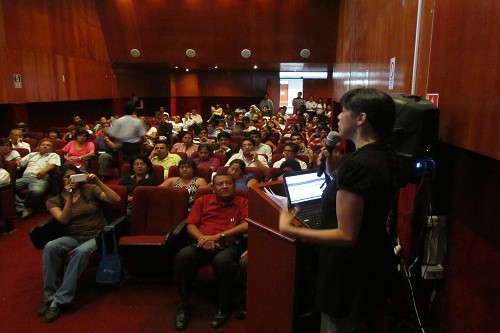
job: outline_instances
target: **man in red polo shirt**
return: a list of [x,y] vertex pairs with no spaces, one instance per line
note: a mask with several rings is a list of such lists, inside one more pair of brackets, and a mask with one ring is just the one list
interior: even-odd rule
[[219,283],[219,298],[218,311],[209,325],[213,328],[219,328],[229,320],[233,299],[233,294],[235,275],[237,271],[240,257],[244,249],[239,246],[238,240],[241,235],[247,232],[248,224],[245,220],[248,216],[248,199],[235,195],[235,182],[233,176],[226,173],[219,173],[213,179],[214,194],[202,196],[196,200],[187,219],[187,231],[193,240],[192,244],[179,251],[175,258],[174,269],[175,278],[181,299],[174,322],[176,330],[184,330],[188,325],[190,319],[191,309],[190,296],[193,282],[200,267],[205,264],[211,263]]

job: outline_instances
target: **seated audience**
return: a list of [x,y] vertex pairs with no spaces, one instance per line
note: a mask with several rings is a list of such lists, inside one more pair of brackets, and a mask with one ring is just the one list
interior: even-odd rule
[[205,187],[208,185],[205,179],[197,176],[197,167],[196,163],[193,159],[188,157],[183,159],[178,163],[179,177],[171,177],[165,180],[160,186],[165,187],[176,187],[187,188],[189,195],[189,204],[192,205],[194,201],[195,196],[197,189],[201,187]]
[[198,167],[202,166],[203,167],[210,167],[212,171],[216,171],[217,169],[220,165],[220,160],[217,158],[213,156],[213,150],[211,146],[207,144],[200,144],[198,147],[198,157],[194,159]]
[[[203,143],[213,143],[214,141],[214,140],[208,137],[208,134],[207,129],[203,128],[201,128],[199,132],[198,137],[192,140],[195,140],[197,141],[195,142],[200,144]],[[196,141],[192,141],[194,142]]]
[[76,139],[69,142],[66,145],[62,150],[65,152],[64,159],[65,157],[65,163],[70,164],[77,166],[80,170],[85,171],[88,169],[88,159],[89,159],[95,156],[95,147],[93,142],[89,140],[89,134],[87,131],[80,129],[75,132]]
[[296,158],[297,155],[299,150],[299,146],[293,142],[289,142],[285,144],[285,147],[283,151],[283,155],[284,157],[278,161],[275,162],[272,167],[277,168],[279,168],[284,161],[289,160],[296,160],[300,165],[302,170],[304,170],[308,168],[307,164],[303,161]]
[[145,128],[147,132],[146,133],[143,140],[144,148],[147,152],[149,152],[153,149],[155,141],[156,140],[158,135],[158,131],[156,127],[151,125],[152,124],[148,121],[144,121]]
[[181,142],[174,144],[170,152],[173,153],[178,152],[182,152],[186,153],[188,157],[190,157],[197,151],[198,147],[198,145],[193,143],[193,137],[192,133],[188,132],[185,132],[182,137],[182,142]]
[[158,127],[158,138],[161,140],[167,141],[168,144],[170,144],[170,138],[172,134],[173,129],[173,125],[169,121],[169,116],[164,114],[163,114],[159,123],[157,123]]
[[313,151],[305,145],[302,134],[298,133],[295,133],[291,135],[291,141],[299,146],[299,151],[296,153],[299,154],[306,155],[308,158],[308,163],[310,166],[313,162],[313,160],[314,154],[313,156]]
[[239,159],[243,160],[246,166],[251,167],[256,167],[262,170],[267,170],[268,164],[266,158],[258,154],[258,153],[255,149],[255,141],[250,138],[245,138],[242,140],[240,152],[231,156],[231,158],[227,161],[226,166],[229,166],[231,162],[235,159]]
[[[71,164],[67,164],[58,168],[55,177],[57,194],[46,202],[47,209],[52,216],[64,226],[64,236],[51,241],[46,244],[43,253],[43,302],[38,309],[38,316],[44,316],[47,323],[53,322],[61,316],[63,309],[72,303],[75,295],[78,277],[87,265],[90,257],[97,248],[96,237],[107,223],[98,201],[113,202],[119,202],[120,196],[92,174],[89,174],[86,182],[79,182],[75,183],[70,181],[70,175],[82,173],[77,167]],[[72,250],[71,259],[65,271],[62,266],[63,258],[69,250]]]
[[249,137],[254,140],[255,144],[255,150],[256,150],[258,154],[263,155],[266,157],[267,163],[270,163],[272,156],[272,150],[270,146],[266,144],[261,142],[261,135],[260,131],[256,130],[252,131],[251,130]]
[[244,189],[242,190],[248,189],[252,185],[258,183],[258,181],[253,173],[246,173],[246,166],[244,162],[240,159],[234,159],[230,164],[227,173],[231,174],[235,180],[235,184],[237,189]]
[[0,157],[4,159],[6,161],[16,161],[21,159],[21,157],[18,151],[12,149],[12,142],[7,138],[0,138]]
[[0,187],[10,184],[11,180],[9,172],[3,168],[4,166],[4,161],[2,157],[0,157]]
[[217,146],[215,150],[214,148],[214,153],[222,153],[226,154],[227,159],[228,159],[235,153],[233,148],[232,148],[230,144],[231,134],[226,132],[221,132],[217,137],[217,141],[218,145]]
[[106,118],[106,117],[102,116],[104,117],[100,117],[99,123],[96,124],[93,129],[94,133],[96,133],[97,136],[97,133],[101,127],[104,123],[109,123],[109,122]]
[[31,147],[29,143],[23,141],[23,137],[22,130],[18,128],[15,128],[10,131],[10,135],[9,138],[12,143],[12,148],[23,148],[28,149],[29,152],[31,152]]
[[206,195],[197,199],[187,219],[187,231],[193,242],[179,251],[175,258],[174,267],[174,276],[180,296],[180,301],[177,313],[174,320],[175,329],[180,330],[186,329],[189,323],[191,315],[191,292],[193,283],[198,270],[203,264],[212,264],[219,284],[218,310],[210,323],[210,328],[218,328],[222,326],[229,320],[234,297],[235,275],[238,268],[239,259],[244,250],[238,241],[240,236],[247,232],[248,224],[245,220],[248,216],[248,199],[235,195],[235,185],[233,177],[228,174],[218,174],[213,178],[214,194]]
[[130,175],[127,175],[120,179],[119,184],[125,186],[127,189],[127,215],[130,215],[132,204],[133,197],[133,193],[134,189],[138,186],[157,186],[161,184],[162,180],[156,178],[153,172],[153,165],[147,156],[143,155],[138,155],[132,158],[131,165],[131,171]]
[[278,171],[274,177],[273,176],[273,180],[275,180],[282,179],[284,174],[287,173],[297,171],[301,171],[301,166],[298,161],[294,160],[285,160],[280,166]]
[[61,160],[58,154],[52,152],[52,143],[47,139],[42,139],[38,147],[38,151],[29,154],[17,161],[19,167],[22,168],[26,167],[21,178],[16,179],[16,193],[24,189],[28,189],[27,196],[23,199],[16,195],[16,211],[21,214],[22,219],[26,218],[32,214],[35,207],[40,204],[43,197],[49,190],[49,172],[61,165]]
[[[105,179],[106,175],[106,170],[109,165],[117,162],[117,151],[119,147],[107,133],[103,131],[103,135],[97,137],[98,163],[98,176],[101,180]],[[101,129],[105,130],[109,125],[108,123],[104,123]]]
[[178,154],[170,154],[168,148],[168,142],[164,140],[160,140],[155,143],[154,148],[150,154],[149,158],[153,164],[162,165],[164,168],[164,179],[168,179],[168,171],[171,166],[177,165],[181,158]]
[[49,128],[47,136],[48,136],[48,138],[52,140],[61,139],[61,135],[58,129],[54,128]]

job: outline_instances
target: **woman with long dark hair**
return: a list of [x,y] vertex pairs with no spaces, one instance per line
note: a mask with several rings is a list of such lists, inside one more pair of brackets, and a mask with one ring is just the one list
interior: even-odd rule
[[[64,226],[64,236],[48,242],[43,250],[43,302],[38,310],[38,315],[45,316],[45,322],[51,322],[57,320],[60,316],[63,308],[73,301],[76,290],[78,277],[83,271],[88,263],[90,257],[97,248],[96,237],[107,223],[98,201],[115,202],[120,200],[120,196],[100,180],[93,174],[87,174],[86,181],[73,182],[71,178],[72,175],[82,174],[80,170],[72,164],[66,164],[58,167],[54,180],[57,195],[51,198],[46,202],[46,206],[51,216]],[[66,253],[72,249],[71,259],[61,279],[63,259]]]
[[394,200],[397,187],[394,154],[386,143],[391,134],[395,118],[395,103],[387,93],[373,89],[355,89],[346,93],[341,100],[343,109],[339,116],[339,133],[342,138],[352,140],[356,146],[356,151],[345,156],[337,170],[338,162],[325,149],[320,155],[327,156],[327,174],[331,176],[331,181],[325,188],[322,198],[322,217],[320,229],[297,228],[292,224],[294,212],[281,211],[279,226],[282,233],[291,237],[320,245],[320,259],[318,279],[317,305],[322,313],[322,323],[321,332],[383,332],[387,329],[384,322],[391,277],[395,268],[391,241],[386,229],[386,221]]

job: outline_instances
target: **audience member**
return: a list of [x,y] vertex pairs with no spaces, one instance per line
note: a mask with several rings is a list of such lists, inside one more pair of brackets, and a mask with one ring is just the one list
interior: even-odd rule
[[[86,182],[70,182],[70,176],[81,172],[75,165],[63,165],[57,169],[55,180],[57,184],[57,195],[48,200],[46,204],[48,211],[56,220],[64,225],[64,236],[48,242],[44,248],[43,255],[43,302],[38,309],[38,316],[44,316],[47,323],[53,322],[59,318],[64,308],[71,304],[75,296],[78,277],[87,265],[92,254],[97,248],[96,238],[107,222],[99,205],[99,201],[112,202],[117,202],[121,199],[118,194],[111,189],[94,175],[89,174]],[[62,266],[64,256],[72,249],[71,258],[65,271]]]
[[17,161],[18,167],[22,168],[26,167],[21,178],[16,179],[16,193],[24,189],[28,189],[27,196],[23,199],[16,195],[16,211],[21,214],[22,219],[26,218],[32,214],[35,207],[40,204],[43,197],[49,190],[49,172],[61,165],[61,160],[58,154],[52,152],[52,143],[47,139],[42,139],[38,147],[38,151],[29,154]]
[[4,169],[4,160],[1,156],[0,159],[0,187],[10,184],[11,180],[10,175],[8,171]]
[[61,139],[61,135],[59,130],[55,128],[49,128],[47,136],[48,136],[48,138],[52,140]]
[[12,149],[12,142],[7,138],[0,138],[0,157],[6,161],[16,161],[21,159],[21,157],[18,151]]
[[200,144],[198,147],[197,154],[198,152],[198,157],[194,159],[198,167],[202,166],[203,167],[210,167],[210,168],[213,172],[217,170],[217,169],[220,165],[220,160],[217,158],[213,156],[213,150],[211,146],[205,143],[204,144]]
[[158,126],[158,138],[161,140],[167,141],[169,145],[171,144],[170,139],[172,135],[173,127],[173,123],[169,122],[169,118],[166,114],[162,115],[161,121],[157,124]]
[[86,131],[81,129],[76,131],[76,140],[73,140],[66,144],[62,149],[65,153],[64,157],[67,164],[73,164],[85,172],[88,168],[88,162],[87,160],[95,156],[95,147],[93,142],[89,140],[89,133]]
[[259,109],[262,110],[263,110],[266,105],[268,108],[268,112],[272,113],[274,109],[273,103],[271,99],[270,100],[267,91],[264,95],[264,98],[260,101],[259,105]]
[[294,160],[286,160],[280,165],[279,169],[273,179],[274,180],[282,179],[284,174],[291,172],[297,171],[301,171],[301,167],[298,161]]
[[143,155],[137,155],[132,159],[131,164],[131,171],[130,175],[125,176],[119,180],[119,184],[125,186],[127,189],[127,215],[130,215],[131,211],[133,197],[133,193],[134,189],[138,186],[157,186],[161,184],[162,180],[156,178],[153,172],[153,164],[147,156]]
[[239,259],[244,250],[240,245],[239,237],[247,232],[248,224],[245,220],[248,216],[248,199],[235,195],[235,187],[234,178],[228,174],[218,174],[213,178],[214,194],[203,196],[196,200],[187,220],[187,231],[192,239],[192,244],[181,249],[175,258],[174,269],[174,274],[180,297],[180,302],[174,322],[176,330],[183,330],[188,326],[191,315],[191,290],[197,272],[202,265],[211,263],[219,283],[218,309],[210,324],[211,328],[218,328],[222,326],[229,320],[234,296],[235,275],[238,268]]
[[261,142],[261,135],[260,131],[256,130],[252,131],[251,130],[249,137],[254,140],[255,146],[255,150],[256,150],[258,154],[263,155],[265,156],[268,164],[270,163],[272,156],[272,150],[270,146],[266,144]]
[[178,163],[179,177],[171,177],[165,180],[160,186],[163,187],[179,187],[187,189],[189,194],[189,205],[193,204],[195,196],[197,189],[201,187],[205,187],[208,185],[205,179],[197,176],[197,167],[196,163],[193,159],[188,157],[183,159]]
[[197,109],[196,108],[192,108],[191,113],[191,117],[194,123],[192,124],[192,128],[196,134],[199,132],[203,123],[203,119],[201,115],[199,114]]
[[[97,137],[98,163],[98,177],[102,180],[104,180],[106,176],[106,170],[109,165],[117,162],[117,151],[119,147],[109,136],[105,131],[103,135]],[[105,130],[109,125],[108,123],[104,123],[101,129]]]
[[193,138],[193,142],[199,143],[199,144],[204,143],[213,143],[213,139],[209,138],[208,135],[207,129],[203,128],[199,131],[198,137],[194,139]]
[[23,148],[28,149],[29,152],[31,152],[31,147],[29,143],[23,142],[23,135],[21,129],[17,128],[15,128],[10,131],[10,135],[9,138],[12,143],[12,148]]
[[293,111],[294,115],[298,109],[299,110],[305,103],[305,101],[302,97],[302,92],[298,92],[296,97],[292,100]]
[[221,132],[217,137],[217,144],[218,142],[217,148],[213,150],[216,153],[225,153],[228,160],[235,152],[233,148],[232,148],[230,144],[231,134],[226,132]]
[[107,133],[113,138],[117,144],[122,146],[122,150],[127,161],[130,161],[132,157],[140,154],[143,137],[146,133],[146,130],[143,123],[140,119],[136,118],[131,115],[134,110],[134,104],[129,102],[124,104],[124,111],[125,115],[112,122],[112,126],[107,129]]
[[153,164],[162,165],[164,168],[164,179],[168,179],[168,171],[171,166],[177,165],[181,158],[178,154],[170,154],[168,149],[168,145],[167,141],[160,140],[155,143],[154,148],[150,154],[149,158]]
[[258,154],[255,148],[255,141],[250,138],[245,138],[242,140],[241,147],[239,153],[232,155],[230,159],[227,161],[226,166],[229,166],[231,161],[235,159],[242,159],[247,167],[256,167],[264,171],[268,169],[268,164],[266,158]]
[[193,143],[193,136],[191,132],[185,132],[182,137],[182,142],[181,142],[174,144],[171,150],[171,153],[180,152],[184,152],[189,157],[190,157],[197,151],[198,147],[198,145]]
[[138,97],[138,95],[133,93],[131,102],[134,104],[135,108],[136,111],[145,109],[144,108],[144,104],[142,99]]
[[252,185],[258,183],[258,181],[253,173],[246,173],[246,166],[244,161],[240,159],[234,159],[230,164],[227,173],[233,176],[235,180],[235,184],[236,188],[244,190],[248,189]]
[[308,168],[307,164],[303,161],[296,158],[297,155],[299,150],[299,146],[293,142],[289,142],[285,144],[285,147],[283,151],[283,158],[273,164],[273,168],[279,168],[284,161],[289,160],[296,160],[300,165],[302,170],[304,170]]

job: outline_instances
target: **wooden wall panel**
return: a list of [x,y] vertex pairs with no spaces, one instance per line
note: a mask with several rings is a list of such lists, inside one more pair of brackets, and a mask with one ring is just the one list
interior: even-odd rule
[[339,13],[339,30],[336,60],[334,68],[334,99],[338,100],[346,91],[358,87],[369,87],[389,91],[388,87],[390,59],[396,56],[396,71],[393,92],[411,92],[411,86],[417,6],[417,0],[399,1],[346,1],[341,2]]
[[329,83],[330,79],[322,79],[324,80],[316,79],[304,79],[303,82],[303,97],[307,100],[311,94],[314,96],[314,100],[317,101],[321,97],[326,104],[327,99],[332,96],[333,91],[329,91],[330,85]]
[[[5,48],[5,70],[2,74],[4,81],[4,93],[0,95],[0,103],[20,103],[46,101],[87,99],[111,97],[111,81],[102,79],[109,71],[111,67],[97,9],[93,0],[75,1],[65,1],[61,0],[47,1],[28,0],[24,1],[1,0],[2,18],[2,41]],[[11,89],[12,73],[22,73],[23,89]],[[66,75],[66,80],[62,81],[62,75]]]
[[[111,60],[118,63],[164,63],[172,68],[176,65],[186,68],[207,70],[217,64],[224,70],[223,64],[230,64],[229,69],[249,70],[254,63],[273,66],[273,70],[278,70],[280,62],[304,62],[299,53],[302,48],[309,48],[312,52],[307,62],[320,63],[331,62],[334,57],[337,34],[337,1],[311,0],[275,1],[213,1],[209,0],[193,1],[158,1],[116,0],[98,2],[98,6]],[[251,49],[253,56],[249,59],[245,59],[240,56],[240,51],[245,48]],[[132,47],[141,49],[141,58],[131,58],[129,52]],[[191,61],[186,57],[185,50],[192,47],[196,52],[196,58]]]
[[500,114],[497,109],[500,102],[498,91],[500,85],[499,64],[500,44],[497,42],[500,36],[498,20],[500,13],[500,7],[496,0],[474,1],[462,1],[458,3],[454,1],[446,0],[436,2],[433,40],[432,44],[436,47],[432,50],[429,74],[429,87],[427,91],[440,94],[441,124],[440,128],[441,140],[479,153],[500,160],[500,132],[498,128],[500,121]]

